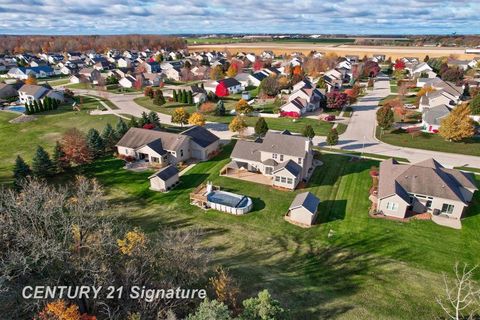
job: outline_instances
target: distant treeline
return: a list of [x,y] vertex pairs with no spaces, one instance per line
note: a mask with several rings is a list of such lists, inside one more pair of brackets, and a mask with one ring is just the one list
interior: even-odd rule
[[[411,36],[405,36],[404,39],[397,39],[395,40],[387,38],[383,39],[382,37],[358,38],[355,43],[358,45],[385,45],[408,46],[422,46],[426,45],[433,46],[437,45],[451,47],[457,46],[460,47],[475,47],[480,46],[480,36],[474,35],[415,35]],[[397,37],[402,38],[402,35]]]
[[13,54],[26,52],[33,53],[52,52],[81,51],[94,50],[97,52],[103,52],[109,49],[127,50],[141,50],[146,48],[155,49],[163,48],[173,50],[184,48],[186,47],[186,41],[181,38],[169,36],[153,35],[60,35],[50,36],[36,35],[0,35],[0,52]]

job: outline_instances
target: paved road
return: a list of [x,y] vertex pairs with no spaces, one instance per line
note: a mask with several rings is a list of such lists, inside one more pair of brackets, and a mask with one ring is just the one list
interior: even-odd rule
[[[358,103],[352,106],[354,111],[346,131],[340,136],[339,143],[336,147],[342,149],[383,155],[388,156],[405,158],[413,162],[421,161],[432,157],[444,165],[449,167],[456,166],[467,166],[480,168],[480,157],[449,153],[438,152],[426,150],[401,147],[390,145],[377,140],[375,136],[376,118],[376,111],[380,100],[390,94],[389,80],[385,77],[380,77],[375,83],[374,90],[368,91],[367,95],[359,99]],[[103,93],[103,97],[112,101],[119,109],[110,112],[119,115],[133,115],[137,117],[141,116],[142,112],[147,112],[151,111],[137,104],[133,100],[141,95],[107,93]],[[228,129],[226,124],[207,122],[206,127],[223,140],[230,140],[233,134]],[[162,113],[158,113],[161,122],[165,124],[176,125],[171,123],[171,117]],[[98,96],[98,91],[75,89],[76,94],[87,94]],[[316,145],[325,146],[325,137],[316,136],[313,141]],[[249,128],[247,133],[252,133],[254,128]]]

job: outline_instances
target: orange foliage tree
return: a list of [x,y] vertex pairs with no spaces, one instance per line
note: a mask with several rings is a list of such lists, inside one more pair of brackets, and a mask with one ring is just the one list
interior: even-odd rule
[[79,165],[81,164],[90,163],[92,160],[92,153],[89,149],[84,134],[77,129],[73,128],[65,132],[62,138],[61,142],[61,146],[65,154],[65,159],[71,162]]
[[35,75],[33,74],[29,74],[27,80],[26,78],[25,84],[31,85],[35,85],[37,84],[37,80]]
[[68,304],[62,300],[57,300],[47,304],[44,308],[38,315],[37,319],[40,320],[96,320],[96,317],[85,314],[81,314],[78,309],[78,306],[74,304]]

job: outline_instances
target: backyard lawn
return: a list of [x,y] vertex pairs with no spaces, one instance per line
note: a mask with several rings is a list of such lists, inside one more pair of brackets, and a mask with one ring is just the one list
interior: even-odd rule
[[60,107],[58,110],[50,111],[35,115],[37,120],[30,122],[14,124],[9,123],[9,121],[19,116],[19,114],[1,111],[0,116],[0,150],[1,161],[0,162],[0,184],[11,180],[12,168],[17,155],[21,155],[25,160],[30,161],[36,149],[37,145],[43,146],[47,151],[51,151],[56,141],[60,139],[63,132],[70,128],[75,127],[85,132],[92,127],[101,130],[108,123],[115,124],[118,118],[112,115],[102,116],[90,116],[87,111],[96,109],[99,104],[97,100],[84,96],[82,111],[72,111],[72,107],[68,105]]
[[[325,154],[321,156],[324,166],[316,170],[307,189],[322,199],[319,211],[319,224],[308,230],[288,224],[282,218],[296,193],[306,190],[292,192],[275,190],[270,187],[219,176],[218,172],[227,163],[232,147],[228,145],[220,156],[210,161],[198,164],[181,177],[181,184],[170,192],[163,194],[150,191],[147,178],[151,172],[134,173],[122,170],[123,162],[109,157],[99,161],[83,169],[105,186],[112,205],[112,212],[131,224],[153,231],[166,227],[183,228],[199,228],[204,230],[203,243],[214,251],[212,266],[220,264],[227,266],[239,282],[243,296],[252,295],[266,287],[291,310],[291,319],[430,319],[441,313],[435,302],[435,295],[440,293],[442,285],[441,271],[449,272],[456,261],[479,264],[480,234],[479,196],[477,196],[461,231],[445,228],[428,221],[395,222],[368,218],[368,191],[371,184],[369,169],[379,164],[376,160],[351,161],[349,157]],[[245,216],[235,216],[211,210],[205,211],[189,205],[189,192],[198,185],[208,180],[228,191],[250,196],[254,203],[253,211]]]
[[418,136],[398,130],[386,131],[381,135],[378,127],[376,135],[378,139],[386,143],[393,145],[405,147],[445,152],[463,154],[467,155],[480,156],[480,138],[474,138],[468,139],[463,142],[451,142],[447,141],[438,134],[422,133]]
[[[292,132],[301,132],[306,125],[311,125],[317,135],[327,135],[333,124],[331,123],[315,119],[305,118],[301,118],[295,121],[289,118],[265,118],[266,121],[270,129],[275,130],[288,130]],[[184,107],[190,114],[196,111],[195,106],[187,105],[179,103],[168,103],[162,106],[155,105],[149,97],[139,97],[134,99],[136,103],[148,109],[167,114],[172,114],[177,107]],[[229,124],[234,117],[229,115],[221,117],[222,116],[207,115],[206,117],[207,121]],[[245,117],[248,126],[254,126],[258,118],[256,117]],[[226,101],[225,104],[227,111],[234,108],[234,101]],[[343,125],[340,129],[344,131]]]

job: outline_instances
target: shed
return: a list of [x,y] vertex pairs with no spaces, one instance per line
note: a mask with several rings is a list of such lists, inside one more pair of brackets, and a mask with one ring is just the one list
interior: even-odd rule
[[285,217],[286,220],[294,224],[307,227],[312,225],[315,221],[317,215],[317,211],[320,200],[316,196],[309,192],[305,192],[297,195],[291,204],[287,213]]
[[150,189],[156,191],[165,192],[173,188],[179,181],[179,172],[176,167],[172,165],[168,165],[149,177],[150,183]]

